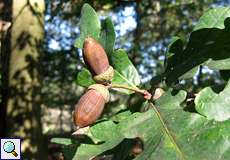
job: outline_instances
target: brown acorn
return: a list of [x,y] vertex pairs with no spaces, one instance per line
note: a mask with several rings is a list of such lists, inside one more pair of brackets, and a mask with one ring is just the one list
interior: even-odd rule
[[93,75],[94,76],[94,80],[99,83],[103,83],[110,82],[113,77],[114,73],[113,69],[109,64],[108,58],[106,53],[101,44],[97,42],[97,41],[90,37],[89,37],[85,39],[83,46],[83,56],[84,60],[90,71]]
[[133,146],[131,150],[131,154],[135,156],[135,157],[139,155],[139,154],[143,152],[143,143],[141,139],[140,138],[136,138],[135,140],[134,138]]
[[109,98],[109,94],[108,89],[104,86],[99,84],[95,84],[90,86],[84,95],[83,95],[75,106],[74,117],[74,122],[76,126],[81,127],[79,128],[85,127],[95,122],[100,116],[104,108],[105,104],[108,100]]

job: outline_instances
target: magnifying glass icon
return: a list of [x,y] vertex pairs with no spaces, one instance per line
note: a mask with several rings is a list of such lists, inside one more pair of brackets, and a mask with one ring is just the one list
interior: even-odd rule
[[3,144],[3,148],[5,152],[10,153],[14,156],[17,157],[18,155],[15,150],[15,146],[13,142],[9,141],[8,141]]

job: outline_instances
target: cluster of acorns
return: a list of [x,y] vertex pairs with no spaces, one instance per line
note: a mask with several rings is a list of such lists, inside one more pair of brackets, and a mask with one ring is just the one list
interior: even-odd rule
[[88,126],[96,121],[100,116],[104,108],[105,104],[105,103],[109,101],[109,93],[107,85],[108,84],[110,83],[114,75],[114,71],[112,66],[109,65],[108,57],[107,56],[105,51],[101,45],[95,40],[89,37],[85,39],[83,46],[83,55],[84,61],[93,76],[93,78],[97,84],[96,84],[89,86],[87,90],[75,106],[74,117],[73,115],[75,125],[80,128]]

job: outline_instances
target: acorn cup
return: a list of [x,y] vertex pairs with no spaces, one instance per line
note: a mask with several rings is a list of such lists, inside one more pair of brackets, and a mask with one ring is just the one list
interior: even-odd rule
[[101,45],[97,41],[90,37],[89,37],[85,39],[83,46],[83,57],[85,62],[93,76],[93,79],[98,83],[99,83],[103,84],[110,83],[114,75],[114,71],[112,66],[109,65],[109,63],[107,55],[105,51]]
[[109,92],[107,88],[103,85],[99,84],[95,84],[90,86],[89,87],[85,94],[83,95],[75,106],[74,116],[73,114],[73,116],[75,125],[81,128],[84,127],[88,126],[96,121],[100,116],[104,108],[105,104],[105,103],[109,101]]

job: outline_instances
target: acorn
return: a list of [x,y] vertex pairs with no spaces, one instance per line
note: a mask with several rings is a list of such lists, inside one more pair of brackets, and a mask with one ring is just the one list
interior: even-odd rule
[[110,66],[107,55],[101,44],[97,42],[97,41],[90,37],[89,37],[85,39],[83,46],[83,57],[85,62],[93,76],[93,79],[98,83],[99,83],[103,84],[111,82],[112,79],[114,75],[114,71],[112,66]]
[[134,155],[135,157],[139,155],[139,154],[143,152],[143,142],[138,136],[135,140],[134,138],[133,146],[131,150],[131,155]]
[[75,125],[81,128],[84,127],[88,126],[96,121],[100,116],[104,108],[105,104],[105,103],[109,101],[109,92],[106,86],[99,84],[95,84],[90,86],[86,92],[79,100],[75,107],[74,115],[73,116]]

